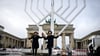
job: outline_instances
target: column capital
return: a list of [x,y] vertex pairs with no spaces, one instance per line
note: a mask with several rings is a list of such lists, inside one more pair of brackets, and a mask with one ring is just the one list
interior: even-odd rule
[[65,33],[61,33],[62,36],[65,36],[67,34]]

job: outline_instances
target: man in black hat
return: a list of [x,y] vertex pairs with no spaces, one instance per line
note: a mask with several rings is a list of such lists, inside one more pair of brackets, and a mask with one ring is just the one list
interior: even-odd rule
[[59,36],[59,35],[55,37],[56,36],[52,35],[52,31],[48,31],[47,37],[44,38],[48,40],[47,44],[48,52],[49,52],[48,56],[51,56],[52,52],[53,45],[54,41],[54,38],[58,38]]
[[38,42],[39,38],[43,38],[39,36],[38,33],[39,32],[34,32],[32,36],[30,36],[32,37],[28,39],[32,39],[32,41],[33,39],[32,44],[33,56],[36,56],[37,54],[37,50],[39,47],[39,40]]

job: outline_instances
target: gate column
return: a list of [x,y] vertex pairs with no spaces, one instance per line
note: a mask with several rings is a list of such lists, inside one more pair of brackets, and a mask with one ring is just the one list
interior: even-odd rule
[[70,38],[69,40],[70,44],[69,42],[70,45],[70,48],[74,48],[74,34],[72,32],[69,37]]
[[66,44],[65,37],[65,33],[62,33],[62,50],[65,50],[66,48]]

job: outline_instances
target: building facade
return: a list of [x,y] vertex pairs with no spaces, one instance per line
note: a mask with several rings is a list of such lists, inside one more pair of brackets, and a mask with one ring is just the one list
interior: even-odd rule
[[95,37],[96,36],[100,35],[100,30],[96,31],[95,31],[87,35],[81,39],[75,39],[75,47],[78,49],[87,49],[88,47],[89,42],[90,44],[90,39]]
[[4,27],[0,25],[0,48],[19,48],[24,47],[24,40],[11,34],[4,31]]
[[[62,49],[66,49],[66,43],[65,36],[69,36],[70,41],[69,39],[70,47],[73,48],[74,48],[74,29],[72,24],[70,25],[64,30],[60,36],[62,37],[62,42],[61,40],[62,45]],[[39,31],[38,27],[35,25],[29,25],[29,27],[27,29],[28,38],[30,38],[34,32],[35,31]],[[54,35],[58,34],[59,32],[65,25],[61,25],[55,24],[54,27]],[[50,29],[50,24],[46,23],[48,24],[39,25],[42,26],[43,30],[47,33]],[[31,41],[33,40],[28,40],[27,38],[27,45],[26,43],[27,47],[32,47],[32,42]],[[47,48],[46,47],[45,40],[43,40],[43,49]],[[57,39],[55,39],[54,42],[54,47],[58,46],[57,45]]]

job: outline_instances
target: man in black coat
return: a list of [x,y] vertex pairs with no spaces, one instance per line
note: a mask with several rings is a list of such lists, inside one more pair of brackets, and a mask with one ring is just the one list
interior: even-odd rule
[[39,32],[34,32],[32,36],[30,36],[32,37],[28,39],[32,39],[32,41],[33,39],[32,44],[33,56],[36,56],[37,54],[37,50],[39,47],[39,40],[38,42],[39,38],[43,38],[39,36],[38,33]]
[[95,52],[95,56],[100,56],[100,47],[98,47]]
[[48,56],[51,56],[52,52],[53,45],[54,41],[54,38],[56,38],[60,37],[58,36],[54,37],[56,36],[52,35],[52,31],[48,31],[48,33],[47,37],[44,38],[48,40],[47,44],[48,52],[49,52]]
[[93,56],[93,46],[91,45],[89,46],[90,56]]

